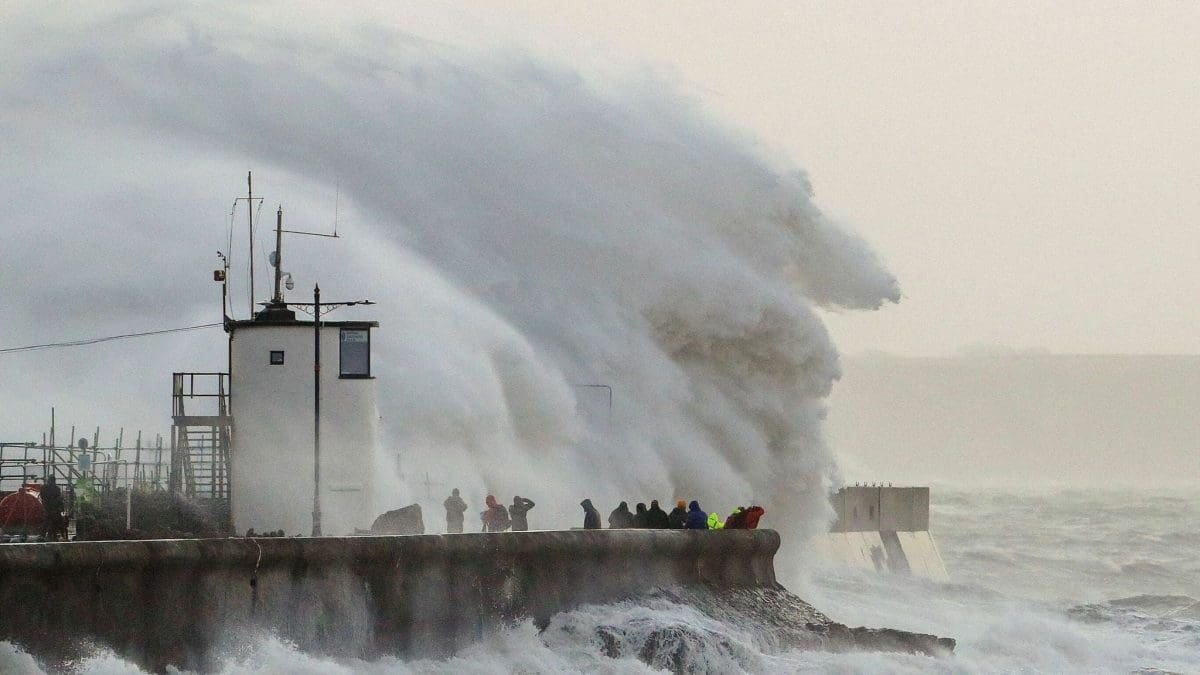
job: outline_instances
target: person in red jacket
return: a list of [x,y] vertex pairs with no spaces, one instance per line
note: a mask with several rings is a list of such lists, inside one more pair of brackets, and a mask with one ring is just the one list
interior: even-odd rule
[[762,506],[751,506],[745,510],[746,516],[745,521],[747,529],[756,529],[760,519],[766,513]]
[[496,499],[493,495],[487,495],[485,502],[488,509],[481,514],[485,532],[502,532],[508,529],[511,524],[510,518],[507,510],[503,505],[498,503]]

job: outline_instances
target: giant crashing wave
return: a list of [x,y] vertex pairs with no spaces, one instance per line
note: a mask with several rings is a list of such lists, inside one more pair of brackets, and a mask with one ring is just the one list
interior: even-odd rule
[[[767,506],[769,526],[784,530],[785,548],[828,523],[827,491],[837,465],[820,432],[823,402],[839,372],[837,353],[814,308],[872,309],[900,297],[896,282],[862,240],[820,212],[802,171],[780,167],[755,142],[709,118],[681,88],[647,71],[574,68],[459,26],[417,35],[398,8],[365,12],[269,3],[215,13],[203,7],[150,8],[136,3],[62,16],[30,6],[4,9],[0,106],[4,137],[15,140],[2,156],[14,209],[5,230],[44,216],[47,200],[74,229],[52,245],[35,236],[13,237],[14,256],[82,256],[118,233],[125,244],[109,252],[106,268],[84,266],[16,301],[15,315],[35,318],[44,302],[66,303],[68,322],[98,315],[99,292],[78,297],[79,287],[112,290],[111,269],[134,269],[104,311],[131,322],[169,305],[178,317],[210,317],[209,296],[184,299],[161,280],[198,261],[173,252],[225,244],[225,233],[196,225],[196,213],[222,213],[232,195],[212,188],[251,166],[296,190],[270,197],[294,214],[325,207],[335,184],[356,230],[337,250],[296,247],[294,276],[348,296],[362,291],[379,303],[376,354],[387,457],[399,452],[404,473],[381,471],[384,492],[402,504],[419,492],[416,476],[463,487],[465,494],[531,494],[542,504],[542,525],[565,526],[583,495],[600,504],[684,497],[725,508],[752,500]],[[591,384],[612,388],[611,409],[596,415]],[[169,355],[195,350],[221,356],[193,339]],[[5,288],[22,282],[10,266],[0,273]],[[452,10],[411,9],[423,18]]]

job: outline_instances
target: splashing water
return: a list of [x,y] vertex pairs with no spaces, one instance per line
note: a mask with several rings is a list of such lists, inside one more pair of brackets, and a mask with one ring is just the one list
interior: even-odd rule
[[[68,257],[115,237],[125,241],[102,269],[84,266],[68,281],[54,280],[20,301],[16,312],[32,317],[51,297],[66,302],[71,317],[99,314],[100,294],[70,292],[125,268],[116,317],[143,320],[169,306],[175,316],[212,316],[208,306],[160,283],[193,264],[182,252],[207,246],[214,233],[190,226],[198,212],[219,223],[236,174],[248,163],[275,179],[287,212],[304,219],[336,185],[354,234],[332,254],[307,242],[288,245],[296,277],[313,276],[327,292],[375,298],[386,460],[398,453],[403,475],[381,471],[386,509],[419,497],[433,514],[443,495],[415,490],[416,477],[473,495],[531,494],[544,506],[530,515],[536,528],[573,525],[580,496],[597,501],[697,498],[722,510],[757,500],[791,543],[825,527],[825,491],[837,468],[819,433],[823,399],[838,374],[837,355],[813,306],[871,308],[898,298],[897,285],[864,243],[818,211],[801,172],[778,168],[747,139],[709,119],[680,90],[647,73],[580,71],[492,39],[482,19],[473,34],[450,9],[417,11],[434,40],[411,33],[398,14],[310,6],[279,26],[267,4],[216,16],[207,10],[128,7],[63,16],[7,9],[0,96],[6,137],[22,139],[0,159],[17,181],[6,190],[23,196],[8,225],[41,218],[48,191],[57,194],[55,222],[71,222]],[[204,353],[220,364],[220,348],[193,337],[161,358]],[[595,411],[588,384],[612,388],[611,410]],[[17,255],[47,255],[41,238],[16,238]],[[66,358],[62,367],[97,374],[100,365]],[[227,194],[209,195],[215,183],[231,186]]]

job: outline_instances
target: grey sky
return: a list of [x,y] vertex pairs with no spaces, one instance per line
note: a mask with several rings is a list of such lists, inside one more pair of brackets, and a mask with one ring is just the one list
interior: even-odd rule
[[810,173],[818,204],[864,234],[899,279],[905,300],[878,313],[852,313],[827,317],[835,342],[845,351],[881,350],[906,354],[944,354],[984,344],[1064,352],[1196,353],[1200,335],[1195,306],[1200,290],[1200,76],[1200,6],[1195,3],[805,2],[567,3],[512,2],[542,37],[567,51],[623,50],[677,69],[709,107],[757,134]]
[[[422,435],[403,442],[504,465],[513,451],[538,464],[570,433],[571,384],[596,381],[630,381],[626,431],[638,461],[618,463],[629,484],[679,474],[700,449],[720,470],[684,479],[742,493],[762,489],[762,474],[731,485],[728,469],[746,462],[778,481],[817,486],[770,464],[778,456],[806,458],[803,476],[823,474],[833,463],[817,435],[819,403],[837,369],[819,314],[841,350],[941,355],[980,345],[1072,352],[1195,352],[1200,210],[1200,132],[1197,128],[1200,10],[1191,5],[1069,8],[972,4],[513,3],[439,7],[284,10],[290,3],[162,8],[141,2],[89,16],[36,5],[0,6],[0,164],[4,169],[4,347],[202,323],[218,320],[215,251],[227,247],[229,206],[254,168],[267,222],[280,201],[298,229],[328,229],[339,189],[344,241],[287,243],[300,294],[318,277],[328,297],[371,297],[385,329],[379,368],[395,383],[383,411]],[[5,357],[0,429],[23,441],[45,427],[51,404],[67,423],[166,427],[169,372],[222,368],[222,335],[214,332]],[[513,420],[537,419],[546,436],[532,439]],[[244,284],[244,250],[235,242],[235,279]]]

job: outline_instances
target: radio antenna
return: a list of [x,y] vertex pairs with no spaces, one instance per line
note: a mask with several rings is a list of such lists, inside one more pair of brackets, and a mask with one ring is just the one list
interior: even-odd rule
[[247,211],[249,222],[249,281],[250,303],[251,312],[253,315],[255,304],[254,263],[254,239],[253,216],[252,177],[252,172],[248,171],[247,178],[248,189],[247,206]]
[[[254,313],[255,301],[254,268],[254,232],[255,210],[254,205],[255,199],[252,190],[252,172],[247,172],[247,196],[235,198],[234,207],[231,211],[231,237],[232,235],[232,227],[233,215],[239,201],[245,200],[247,204],[249,251],[248,265],[249,269],[249,286],[250,312],[252,317]],[[257,198],[259,211],[261,211],[263,198]],[[232,245],[229,252],[232,253]]]
[[337,238],[337,230],[339,213],[340,193],[340,179],[338,180],[335,195],[335,214],[333,226],[333,236]]

